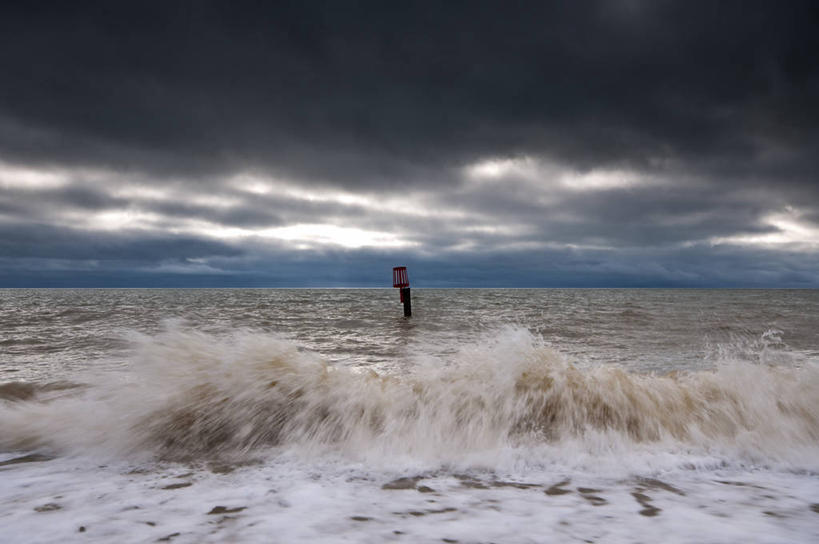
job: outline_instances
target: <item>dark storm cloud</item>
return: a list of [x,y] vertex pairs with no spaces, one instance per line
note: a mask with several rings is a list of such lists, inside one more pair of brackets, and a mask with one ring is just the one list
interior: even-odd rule
[[556,189],[551,192],[559,198],[550,203],[531,202],[532,190],[525,187],[518,191],[505,189],[503,183],[466,195],[462,199],[470,210],[494,217],[500,224],[524,224],[532,227],[531,240],[545,239],[553,242],[600,245],[612,247],[645,246],[659,247],[685,241],[705,241],[711,237],[772,232],[774,228],[763,223],[763,217],[771,208],[782,204],[766,194],[758,195],[722,190],[718,187],[695,187],[653,186],[634,189],[612,189],[566,193]]
[[51,190],[33,192],[29,190],[9,188],[0,193],[0,205],[10,212],[14,210],[17,216],[29,219],[36,217],[46,219],[53,216],[56,211],[66,208],[77,208],[81,210],[97,210],[112,209],[127,205],[128,200],[114,197],[99,189],[81,185],[79,186],[69,186]]
[[11,225],[0,224],[0,256],[9,259],[47,259],[88,261],[95,260],[105,261],[110,260],[152,264],[167,259],[187,259],[209,257],[222,255],[235,256],[241,254],[240,250],[221,243],[187,236],[159,235],[148,233],[117,233],[89,232],[75,229],[57,228],[43,224]]
[[[304,281],[362,285],[376,283],[391,261],[407,259],[428,271],[427,285],[464,277],[476,285],[817,285],[814,231],[819,227],[819,73],[817,63],[819,10],[813,2],[675,2],[654,1],[508,2],[131,2],[19,3],[0,7],[0,236],[0,285],[25,283],[29,271],[44,268],[48,284],[59,284],[59,269],[86,268],[88,282],[150,283],[164,274],[197,274],[202,281],[287,285]],[[393,234],[408,244],[402,249],[296,250],[282,239],[263,239],[256,230],[321,224]],[[560,180],[603,172],[635,177],[635,184],[584,188]],[[3,166],[60,173],[60,183],[28,187],[4,173]],[[492,159],[536,164],[531,172],[501,171],[479,180],[469,168]],[[234,176],[248,174],[278,182],[261,195],[238,187]],[[775,248],[741,243],[744,238],[780,234],[803,245]],[[109,212],[117,217],[143,217],[119,233],[100,223],[98,215]],[[340,264],[336,276],[304,276],[329,262]],[[214,227],[246,234],[216,241]],[[775,214],[801,222],[791,230]]]
[[2,150],[8,158],[97,164],[190,175],[253,165],[348,186],[441,180],[442,167],[462,164],[487,154],[539,153],[582,168],[613,164],[643,165],[658,159],[673,159],[730,174],[787,164],[797,182],[816,171],[818,80],[813,52],[819,49],[816,10],[812,3],[727,2],[723,3],[657,2],[416,3],[397,6],[389,3],[64,3],[4,8],[0,31],[4,81],[0,93],[0,123],[15,127],[0,131]]

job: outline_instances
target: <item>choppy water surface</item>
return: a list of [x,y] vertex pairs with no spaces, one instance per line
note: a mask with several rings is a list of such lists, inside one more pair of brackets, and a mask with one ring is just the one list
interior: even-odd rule
[[554,538],[563,541],[810,542],[819,536],[819,292],[787,290],[413,290],[413,319],[402,318],[397,292],[390,290],[295,290],[0,290],[0,520],[13,542],[69,540],[277,541],[536,542]]

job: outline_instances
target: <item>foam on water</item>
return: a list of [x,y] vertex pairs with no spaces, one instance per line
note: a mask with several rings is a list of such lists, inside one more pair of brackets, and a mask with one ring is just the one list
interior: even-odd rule
[[578,364],[524,328],[502,328],[478,341],[383,365],[402,372],[381,372],[334,365],[288,338],[243,328],[217,335],[174,323],[158,334],[129,333],[131,356],[126,369],[77,375],[77,383],[6,383],[0,387],[0,523],[7,542],[112,541],[221,542],[225,541],[414,542],[654,541],[675,542],[810,542],[819,538],[819,365],[776,349],[777,333],[719,348],[712,369],[657,374],[628,371],[618,365]]
[[524,329],[507,328],[480,344],[462,349],[449,360],[430,361],[399,377],[326,365],[319,357],[282,338],[245,330],[220,338],[174,326],[157,336],[133,335],[137,353],[130,372],[104,375],[84,389],[44,386],[36,394],[24,388],[29,398],[7,394],[0,419],[0,448],[47,448],[57,453],[97,451],[117,455],[135,453],[167,460],[253,459],[271,448],[298,450],[301,454],[342,453],[352,459],[372,462],[399,457],[449,464],[467,457],[495,459],[500,451],[525,452],[529,463],[550,462],[557,456],[567,460],[649,449],[719,457],[724,463],[759,464],[779,463],[800,470],[819,470],[819,366],[809,362],[799,366],[780,366],[725,359],[714,370],[656,375],[627,372],[614,365],[579,368]]

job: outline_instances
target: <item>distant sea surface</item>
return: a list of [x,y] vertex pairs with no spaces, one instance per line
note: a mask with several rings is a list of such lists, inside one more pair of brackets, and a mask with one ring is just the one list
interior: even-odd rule
[[403,319],[397,289],[0,289],[0,521],[2,542],[110,541],[247,542],[819,542],[819,290],[507,289],[412,289],[413,318]]

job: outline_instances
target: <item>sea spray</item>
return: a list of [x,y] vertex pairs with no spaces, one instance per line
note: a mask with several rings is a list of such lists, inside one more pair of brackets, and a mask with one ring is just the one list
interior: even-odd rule
[[715,454],[736,463],[787,463],[798,469],[816,470],[819,447],[819,368],[811,362],[798,367],[737,360],[721,361],[714,370],[657,375],[628,372],[613,364],[579,368],[545,342],[522,329],[504,328],[477,345],[462,347],[454,355],[396,377],[325,364],[319,356],[282,337],[244,329],[218,338],[177,324],[156,335],[133,335],[134,355],[129,372],[105,375],[82,389],[49,395],[47,391],[0,400],[0,447],[7,449],[47,448],[57,452],[105,451],[115,455],[139,455],[173,460],[252,459],[272,449],[317,453],[330,451],[354,458],[410,457],[446,463],[469,455],[511,448],[537,455],[566,448],[592,456],[614,443],[620,449],[650,446],[660,451],[685,451]]

